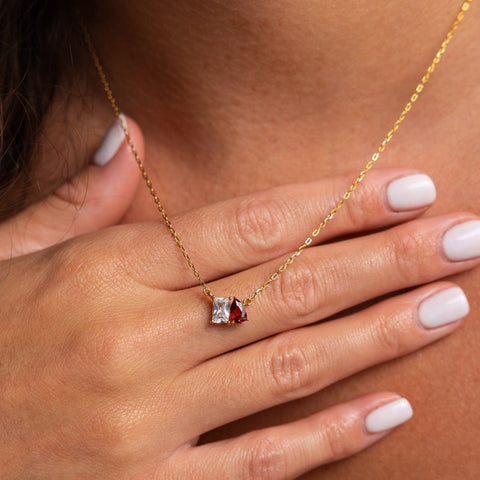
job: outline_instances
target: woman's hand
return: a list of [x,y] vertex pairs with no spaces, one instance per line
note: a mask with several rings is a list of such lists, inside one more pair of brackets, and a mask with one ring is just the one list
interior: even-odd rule
[[[406,203],[398,179],[414,173],[400,169],[374,170],[321,237],[324,244],[307,249],[248,310],[249,322],[237,327],[210,326],[211,302],[205,298],[163,223],[120,226],[83,236],[39,252],[5,260],[0,265],[0,384],[0,451],[2,478],[203,479],[290,479],[317,466],[353,454],[383,437],[390,429],[410,417],[409,404],[392,393],[375,393],[328,409],[296,422],[256,431],[226,441],[194,446],[202,433],[274,405],[305,396],[358,371],[416,350],[453,331],[469,306],[460,289],[446,282],[432,283],[349,313],[343,311],[399,290],[427,283],[477,265],[468,236],[456,225],[477,225],[468,213],[412,221],[375,233],[359,234],[405,222],[425,211]],[[270,276],[334,202],[351,178],[341,177],[300,185],[293,185],[229,200],[177,216],[172,220],[204,279],[218,296],[247,296]],[[315,323],[333,316],[329,322]]]

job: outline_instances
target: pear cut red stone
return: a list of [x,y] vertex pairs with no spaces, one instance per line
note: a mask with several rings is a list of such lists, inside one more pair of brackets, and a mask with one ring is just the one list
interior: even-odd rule
[[242,323],[247,321],[247,314],[244,306],[242,302],[236,298],[233,298],[230,308],[229,323]]

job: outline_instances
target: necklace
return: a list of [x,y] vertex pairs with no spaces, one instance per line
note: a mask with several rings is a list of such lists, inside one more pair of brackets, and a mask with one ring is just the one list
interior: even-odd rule
[[233,296],[227,297],[216,297],[201,276],[183,244],[156,192],[143,163],[136,149],[126,124],[122,119],[121,113],[102,65],[94,47],[90,34],[85,26],[81,25],[85,41],[106,94],[115,115],[119,121],[124,133],[127,143],[136,162],[147,187],[170,233],[197,280],[203,289],[203,294],[211,299],[213,303],[211,324],[224,324],[229,325],[240,324],[247,320],[246,308],[285,271],[306,248],[312,245],[313,241],[334,217],[357,188],[370,170],[378,160],[388,144],[419,97],[445,52],[454,34],[473,0],[465,0],[452,25],[430,65],[413,92],[400,115],[374,153],[356,178],[321,222],[306,239],[266,281],[250,295],[242,300]]

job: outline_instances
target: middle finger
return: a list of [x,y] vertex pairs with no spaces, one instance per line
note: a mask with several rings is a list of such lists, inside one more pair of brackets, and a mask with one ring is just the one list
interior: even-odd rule
[[[182,341],[191,346],[194,354],[188,361],[194,364],[199,362],[274,334],[321,320],[346,309],[395,291],[433,281],[471,268],[478,263],[478,252],[469,247],[476,239],[463,232],[469,226],[478,231],[478,221],[468,214],[452,214],[444,216],[413,221],[383,232],[308,249],[247,309],[249,322],[236,326],[210,325],[211,301],[204,299],[198,288],[191,290],[191,301],[187,302],[188,308],[177,326],[184,332]],[[234,295],[240,298],[266,279],[279,266],[276,260],[215,282],[211,286],[218,296]],[[459,252],[464,251],[464,255],[451,253],[454,247]],[[450,244],[446,252],[444,238]]]

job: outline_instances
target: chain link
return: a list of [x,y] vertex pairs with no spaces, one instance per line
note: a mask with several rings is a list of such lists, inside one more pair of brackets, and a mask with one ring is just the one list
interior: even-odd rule
[[[446,50],[454,34],[473,0],[465,0],[450,29],[426,72],[410,97],[402,112],[375,152],[359,174],[328,214],[306,239],[270,277],[263,285],[242,301],[245,306],[251,305],[257,296],[270,286],[295,260],[307,248],[312,244],[314,240],[334,217],[346,202],[378,160],[385,149],[421,94]],[[142,161],[135,147],[131,136],[126,124],[123,119],[103,68],[95,49],[90,35],[86,27],[82,25],[85,41],[94,63],[107,96],[115,115],[118,119],[123,130],[129,147],[140,170],[142,176],[167,227],[198,282],[202,286],[204,295],[214,299],[214,294],[200,275],[196,267],[185,248],[166,212],[149,177]]]

